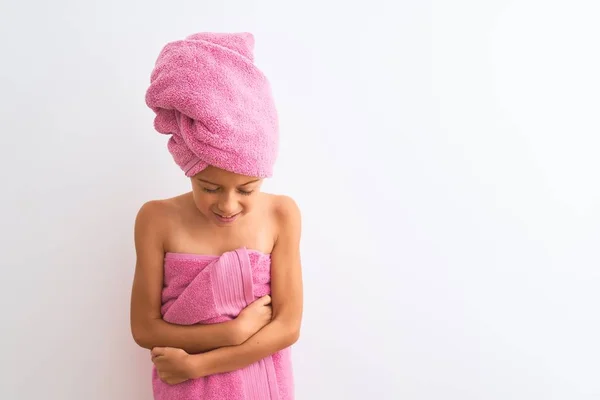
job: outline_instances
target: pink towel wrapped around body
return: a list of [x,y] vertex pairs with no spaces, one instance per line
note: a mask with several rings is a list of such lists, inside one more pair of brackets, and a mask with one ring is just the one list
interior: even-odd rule
[[[168,322],[182,325],[219,323],[233,319],[249,304],[260,297],[270,293],[270,255],[241,248],[223,254],[219,256],[177,253],[167,253],[165,257],[164,270],[164,287],[162,295],[162,309],[163,319]],[[291,348],[287,348],[237,371],[190,380],[176,385],[169,385],[160,380],[153,366],[153,390],[155,400],[294,400],[291,355]]]

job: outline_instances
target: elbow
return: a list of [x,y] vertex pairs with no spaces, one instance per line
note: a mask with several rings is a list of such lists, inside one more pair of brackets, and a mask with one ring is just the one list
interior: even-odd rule
[[153,348],[149,345],[149,342],[146,335],[140,331],[134,330],[132,332],[133,339],[136,344],[143,348],[149,349]]
[[150,329],[144,326],[132,324],[131,329],[132,337],[136,344],[143,348],[151,350],[154,346],[151,339],[152,335],[150,333]]
[[299,339],[300,335],[300,326],[298,326],[294,324],[290,324],[286,330],[285,341],[286,348],[287,347],[294,345]]
[[300,322],[292,318],[276,317],[275,320],[276,320],[280,330],[280,334],[281,344],[283,348],[289,347],[296,343],[299,339],[300,335]]
[[299,340],[300,336],[300,330],[298,329],[294,330],[290,333],[290,346],[294,344]]

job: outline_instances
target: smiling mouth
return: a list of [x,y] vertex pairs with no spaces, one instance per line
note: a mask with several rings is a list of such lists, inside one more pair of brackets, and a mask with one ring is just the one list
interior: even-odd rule
[[240,212],[236,213],[229,216],[224,216],[215,212],[213,212],[218,219],[225,222],[229,222],[234,220],[242,213]]

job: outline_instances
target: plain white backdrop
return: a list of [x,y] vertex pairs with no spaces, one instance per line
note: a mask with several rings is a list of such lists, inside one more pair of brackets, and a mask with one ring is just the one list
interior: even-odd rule
[[599,59],[600,6],[593,0],[447,1],[183,1],[0,1],[0,151],[2,283],[0,398],[8,400],[151,400],[149,353],[135,345],[129,332],[129,300],[134,261],[132,225],[138,209],[146,200],[174,196],[190,186],[167,152],[166,138],[153,131],[153,115],[143,101],[155,58],[164,44],[198,31],[250,31],[256,35],[256,61],[271,80],[281,117],[281,152],[274,177],[264,189],[293,196],[303,209],[303,262],[305,286],[305,313],[301,338],[293,350],[298,400],[347,399],[469,400],[600,399],[600,186]]

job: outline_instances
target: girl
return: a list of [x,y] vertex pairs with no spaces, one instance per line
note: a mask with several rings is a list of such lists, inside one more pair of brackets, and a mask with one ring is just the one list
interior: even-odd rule
[[290,346],[298,340],[302,314],[302,284],[299,245],[301,226],[299,209],[292,199],[260,192],[262,180],[271,176],[278,145],[278,120],[268,81],[253,63],[254,38],[250,33],[230,34],[200,33],[166,45],[158,57],[146,96],[147,105],[156,113],[154,124],[157,131],[169,135],[168,148],[176,163],[191,181],[191,192],[172,198],[147,202],[141,208],[135,221],[135,244],[137,257],[131,303],[131,329],[136,344],[151,350],[153,366],[153,390],[155,399],[294,399]]

